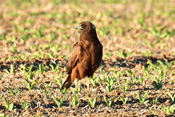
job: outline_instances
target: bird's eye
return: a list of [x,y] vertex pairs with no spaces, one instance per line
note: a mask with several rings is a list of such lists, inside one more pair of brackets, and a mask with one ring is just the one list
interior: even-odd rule
[[86,25],[85,24],[81,24],[82,29],[85,29]]

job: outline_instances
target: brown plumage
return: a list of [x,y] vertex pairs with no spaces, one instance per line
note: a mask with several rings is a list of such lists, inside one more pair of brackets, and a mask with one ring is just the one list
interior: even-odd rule
[[81,80],[83,78],[87,76],[88,77],[92,77],[94,73],[99,66],[102,59],[102,57],[103,51],[102,53],[103,48],[102,45],[98,39],[95,26],[90,22],[86,21],[87,22],[82,22],[81,21],[80,26],[76,27],[76,28],[80,29],[80,38],[73,46],[72,52],[70,54],[67,66],[67,70],[68,76],[61,88],[62,89],[66,88],[67,89],[69,88],[75,79]]

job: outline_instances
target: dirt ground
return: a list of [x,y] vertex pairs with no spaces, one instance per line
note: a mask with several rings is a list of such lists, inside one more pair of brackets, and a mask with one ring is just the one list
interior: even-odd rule
[[[26,117],[33,116],[37,117],[54,116],[141,116],[145,117],[156,116],[175,116],[175,24],[175,0],[169,0],[155,1],[153,0],[132,0],[128,1],[124,0],[119,1],[109,0],[110,1],[99,0],[95,2],[92,0],[77,0],[73,1],[65,0],[61,1],[57,0],[0,0],[0,92],[0,116],[22,116]],[[74,27],[83,21],[91,21],[96,27],[98,37],[103,46],[103,60],[99,68],[94,75],[94,80],[86,78],[73,84],[70,89],[63,93],[60,87],[67,76],[66,71],[67,59],[73,45],[78,39],[79,33]],[[88,96],[92,99],[98,98],[93,108],[91,106]],[[79,106],[75,106],[73,103],[74,96],[78,96]],[[54,101],[53,97],[60,101],[65,96],[61,107]],[[111,105],[108,106],[104,98],[106,96],[108,100],[113,99]],[[143,101],[143,97],[147,91],[148,94]],[[128,98],[126,104],[122,101]],[[112,87],[110,91],[106,88]],[[140,101],[138,94],[142,97]],[[96,82],[95,87],[92,81]]]

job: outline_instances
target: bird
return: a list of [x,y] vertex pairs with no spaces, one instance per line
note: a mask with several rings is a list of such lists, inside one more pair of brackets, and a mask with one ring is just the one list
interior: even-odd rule
[[67,71],[68,76],[66,80],[64,82],[61,88],[62,90],[66,88],[67,89],[69,88],[74,81],[75,79],[80,80],[86,77],[93,77],[94,72],[96,71],[100,64],[102,60],[103,52],[103,47],[97,36],[96,29],[95,25],[88,21],[83,21],[85,22],[81,22],[79,26],[76,27],[76,29],[79,29],[80,34],[79,39],[73,46],[73,47],[68,59],[66,73]]

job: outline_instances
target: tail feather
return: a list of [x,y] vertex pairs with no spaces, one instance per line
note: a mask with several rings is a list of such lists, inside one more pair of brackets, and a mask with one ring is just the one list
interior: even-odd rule
[[71,85],[72,84],[71,79],[71,75],[69,75],[63,84],[61,88],[63,91],[64,88],[68,89]]

